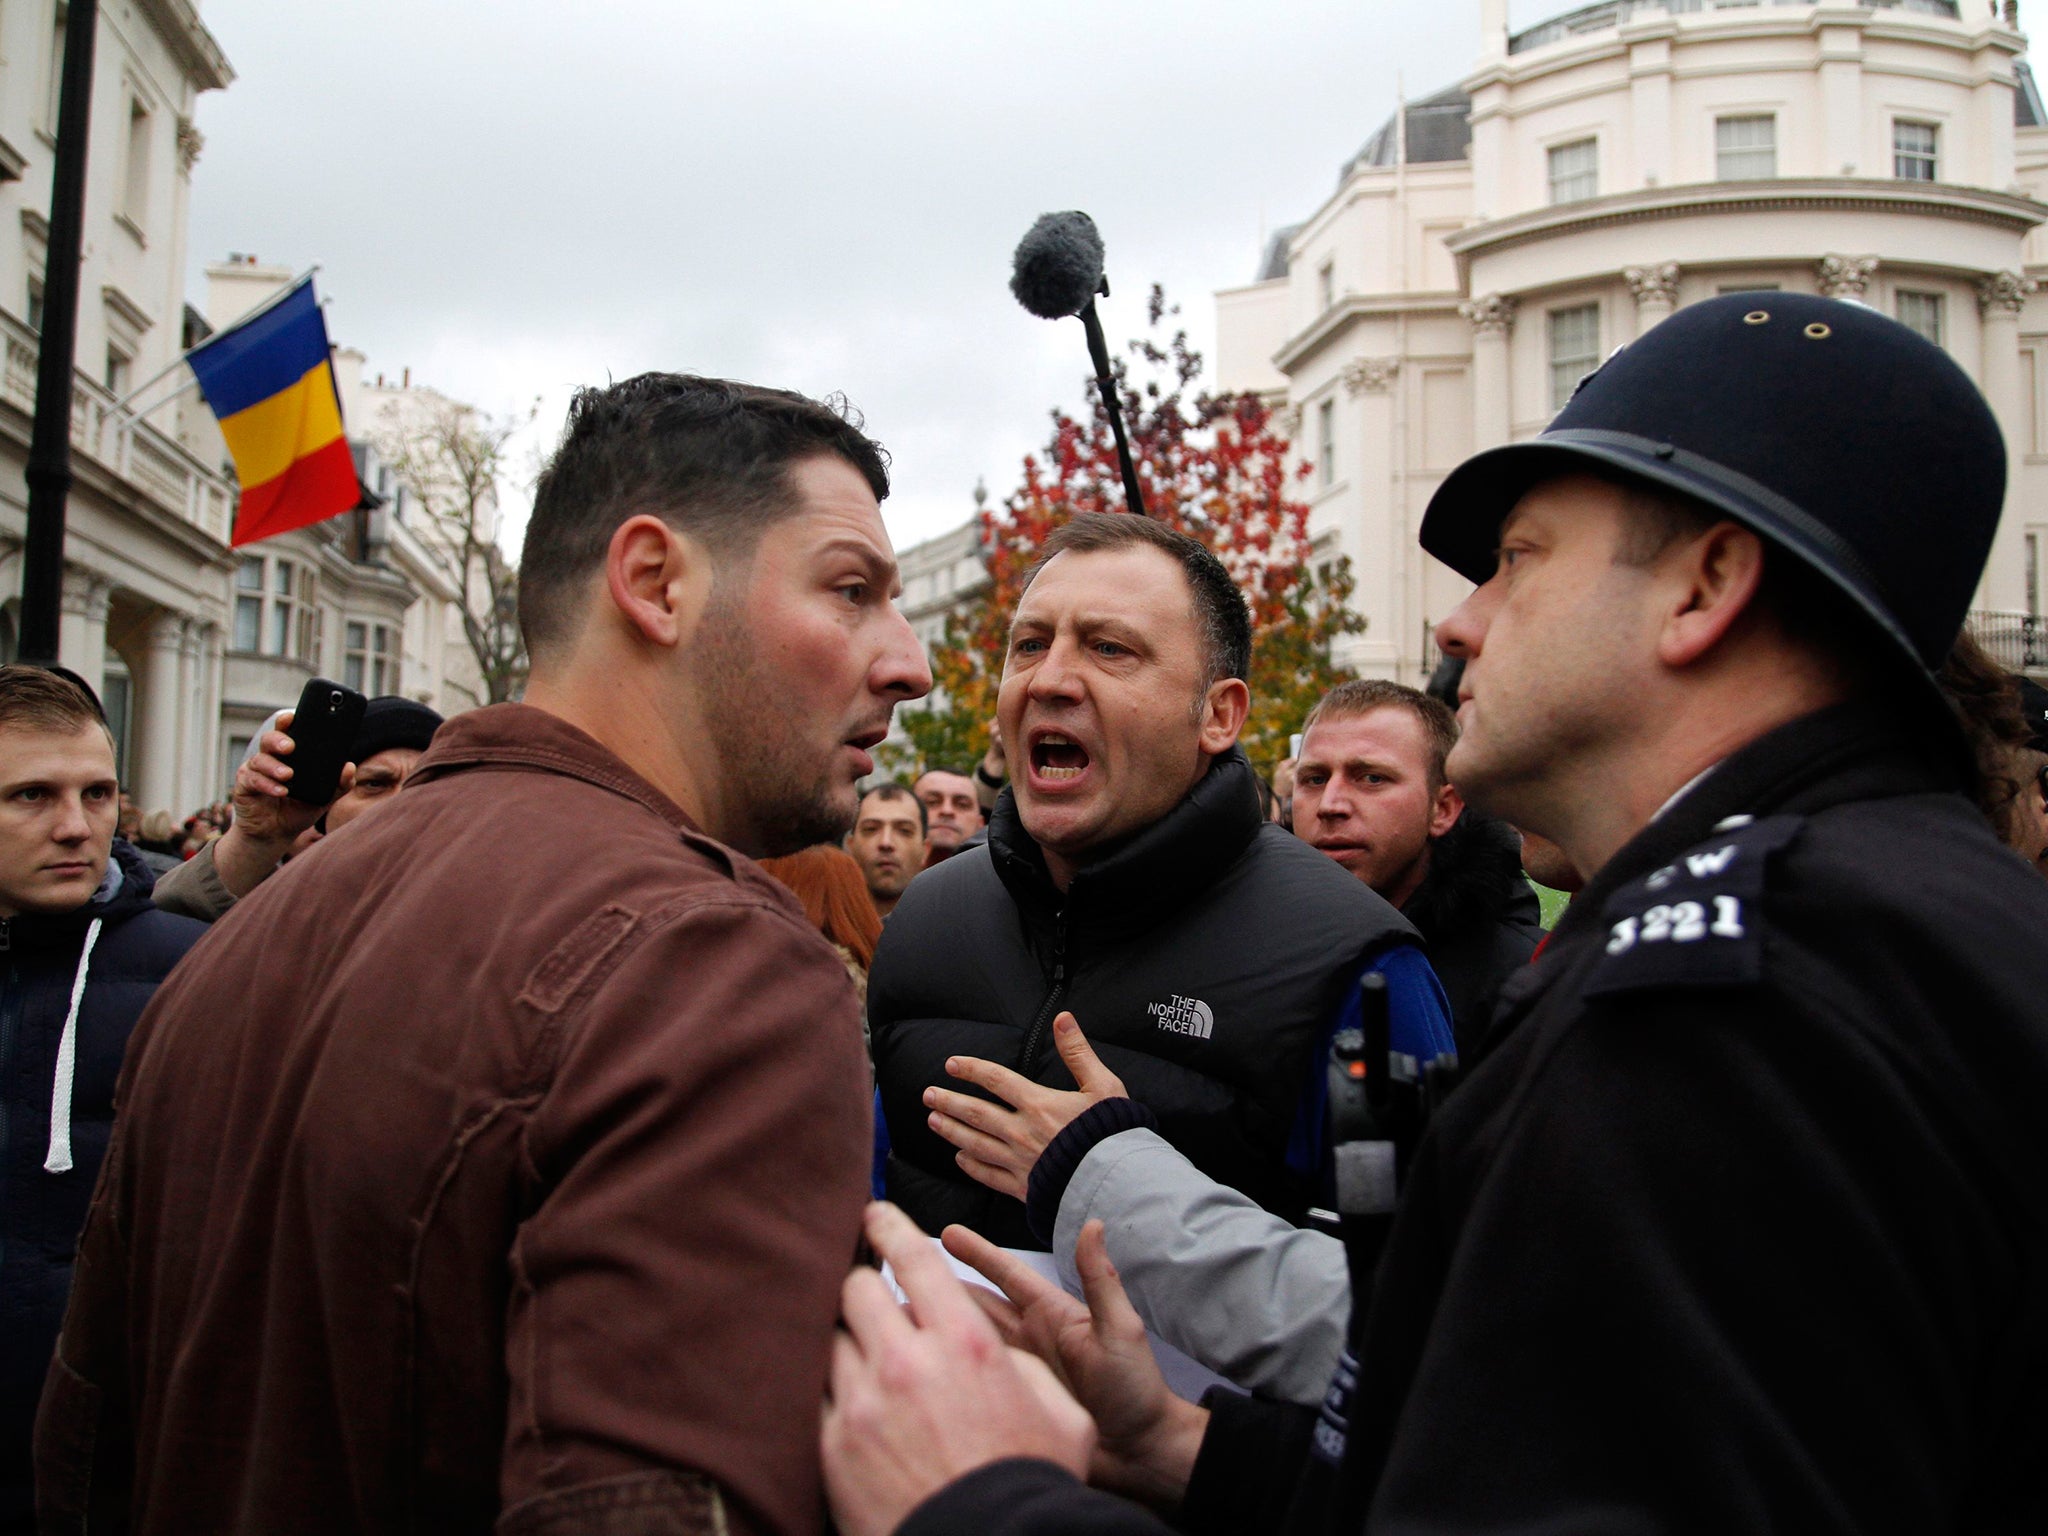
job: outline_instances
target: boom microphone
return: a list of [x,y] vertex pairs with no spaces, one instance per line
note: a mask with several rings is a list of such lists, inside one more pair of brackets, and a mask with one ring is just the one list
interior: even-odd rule
[[1042,214],[1020,242],[1014,255],[1011,290],[1020,303],[1033,314],[1049,320],[1078,316],[1083,322],[1098,389],[1113,432],[1129,511],[1140,516],[1148,515],[1129,448],[1105,339],[1094,302],[1097,295],[1107,296],[1110,288],[1104,275],[1105,247],[1093,220],[1082,211]]
[[1104,277],[1105,247],[1095,224],[1085,212],[1071,211],[1040,216],[1016,248],[1010,286],[1014,295],[1027,310],[1041,318],[1056,319],[1079,315],[1099,293],[1108,293]]

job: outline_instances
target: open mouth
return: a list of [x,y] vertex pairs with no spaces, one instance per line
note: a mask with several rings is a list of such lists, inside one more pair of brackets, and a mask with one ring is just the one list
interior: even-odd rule
[[1030,759],[1035,776],[1045,782],[1057,784],[1079,778],[1089,765],[1090,759],[1086,750],[1070,738],[1058,732],[1047,732],[1034,738],[1030,750]]

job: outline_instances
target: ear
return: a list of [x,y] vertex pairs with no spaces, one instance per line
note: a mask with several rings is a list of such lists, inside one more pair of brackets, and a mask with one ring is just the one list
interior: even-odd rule
[[1658,635],[1658,659],[1674,668],[1694,664],[1720,643],[1750,607],[1760,586],[1764,562],[1763,542],[1757,534],[1733,522],[1723,522],[1668,554],[1669,570],[1658,574],[1672,584],[1673,598]]
[[1427,836],[1432,839],[1442,836],[1452,828],[1462,814],[1465,806],[1461,795],[1454,785],[1445,782],[1440,788],[1435,797],[1427,830]]
[[1238,739],[1248,715],[1249,693],[1247,685],[1240,679],[1230,678],[1211,684],[1204,699],[1199,749],[1207,756],[1216,756],[1228,750]]
[[628,519],[614,532],[607,549],[605,568],[606,587],[612,603],[630,631],[650,644],[672,648],[689,640],[702,614],[711,584],[711,565],[706,551],[655,516],[643,514]]

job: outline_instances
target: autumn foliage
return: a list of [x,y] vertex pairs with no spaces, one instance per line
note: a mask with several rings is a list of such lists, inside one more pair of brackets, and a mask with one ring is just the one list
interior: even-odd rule
[[[1254,763],[1268,773],[1285,754],[1289,737],[1321,694],[1350,675],[1329,660],[1334,637],[1363,630],[1366,622],[1346,606],[1353,587],[1346,559],[1309,564],[1308,507],[1289,487],[1312,471],[1292,458],[1270,408],[1255,395],[1192,393],[1204,363],[1178,328],[1160,341],[1175,312],[1155,285],[1150,299],[1150,332],[1113,365],[1137,471],[1150,515],[1200,540],[1217,554],[1245,594],[1253,620],[1252,707],[1242,741]],[[1026,574],[1046,536],[1077,512],[1125,512],[1121,476],[1109,422],[1091,379],[1086,387],[1091,413],[1083,420],[1055,408],[1047,447],[1024,460],[1021,486],[998,509],[980,513],[989,586],[970,608],[953,616],[931,657],[935,684],[931,707],[901,713],[919,766],[973,764],[984,752],[1007,644],[1008,623]]]

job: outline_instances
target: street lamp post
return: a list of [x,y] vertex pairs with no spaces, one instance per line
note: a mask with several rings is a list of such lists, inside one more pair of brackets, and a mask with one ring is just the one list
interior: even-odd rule
[[83,211],[98,0],[70,0],[66,22],[44,285],[44,308],[31,447],[25,475],[28,492],[22,597],[21,654],[24,660],[52,665],[57,661],[67,499],[71,484],[70,433],[82,239]]

